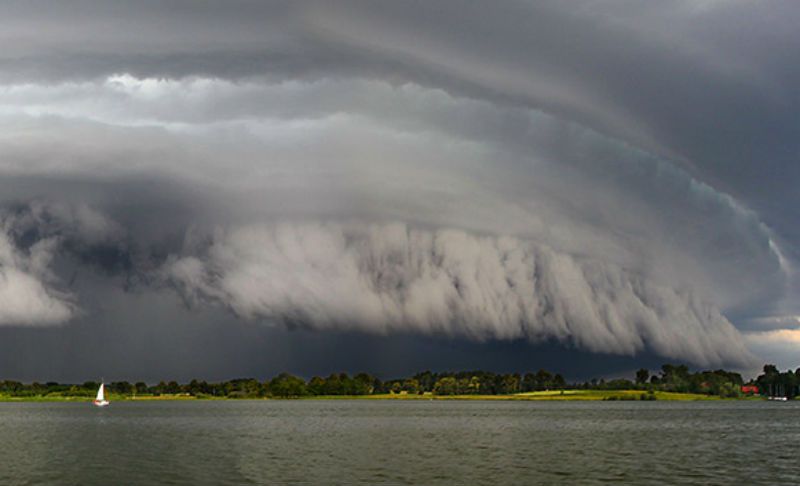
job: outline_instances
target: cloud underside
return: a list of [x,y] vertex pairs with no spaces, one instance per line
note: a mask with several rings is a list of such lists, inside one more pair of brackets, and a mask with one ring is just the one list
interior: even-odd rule
[[217,228],[207,233],[195,227],[188,230],[181,245],[160,260],[148,249],[131,250],[130,235],[118,224],[88,206],[34,201],[4,209],[0,259],[2,272],[0,325],[48,325],[65,323],[79,312],[80,297],[65,290],[52,261],[57,257],[81,261],[79,265],[100,268],[99,256],[114,250],[130,259],[150,262],[133,269],[150,287],[175,289],[198,312],[206,305],[222,305],[243,319],[321,330],[359,331],[386,335],[395,332],[448,336],[473,340],[527,340],[531,342],[557,342],[592,352],[632,355],[647,351],[701,365],[733,364],[747,367],[755,361],[737,331],[715,305],[693,290],[672,288],[638,271],[592,257],[572,255],[535,241],[511,236],[478,235],[458,229],[421,230],[404,224],[334,223],[252,224]]
[[466,337],[473,339],[527,339],[534,342],[552,340],[596,352],[634,355],[648,348],[662,355],[706,365],[723,363],[750,364],[751,359],[738,332],[714,307],[685,292],[658,285],[611,264],[577,259],[544,246],[509,237],[480,237],[456,230],[425,231],[409,229],[404,225],[308,224],[246,227],[216,234],[210,245],[198,254],[174,259],[165,266],[166,277],[190,300],[222,303],[244,318],[261,318],[320,329],[343,329],[382,333],[405,331]]
[[124,230],[99,212],[83,204],[60,204],[47,201],[33,200],[24,203],[10,204],[0,209],[0,326],[7,325],[43,326],[62,324],[76,316],[79,312],[77,297],[66,289],[54,268],[53,261],[67,251],[73,255],[91,255],[106,248],[120,246]]
[[[287,323],[312,329],[357,330],[376,333],[409,332],[473,339],[555,341],[584,350],[629,355],[650,351],[700,364],[743,363],[753,358],[722,310],[753,302],[783,285],[783,264],[770,232],[751,211],[666,161],[584,127],[535,110],[494,105],[412,85],[396,87],[381,82],[331,81],[273,84],[264,80],[238,84],[214,79],[156,80],[114,75],[102,81],[9,87],[0,140],[7,155],[0,167],[8,175],[3,192],[27,214],[54,214],[31,223],[39,239],[52,238],[51,252],[94,269],[112,246],[126,262],[109,265],[138,275],[140,283],[175,286],[188,301],[222,305],[243,318]],[[0,319],[6,325],[63,323],[79,310],[82,296],[70,294],[54,271],[40,275],[29,271],[23,275],[37,287],[28,315]],[[19,203],[34,190],[55,203]],[[32,255],[32,242],[16,242],[18,255]]]
[[[73,316],[73,306],[67,297],[54,292],[34,274],[17,267],[18,261],[10,265],[4,260],[0,272],[0,325],[51,325],[65,322]],[[0,241],[0,246],[5,246],[5,242]]]

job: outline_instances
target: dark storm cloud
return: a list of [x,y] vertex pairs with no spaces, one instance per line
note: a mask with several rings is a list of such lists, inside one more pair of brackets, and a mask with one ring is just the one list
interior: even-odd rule
[[0,325],[29,325],[62,323],[75,315],[77,307],[74,296],[66,290],[59,289],[58,278],[52,267],[53,261],[59,253],[68,253],[91,264],[115,266],[125,251],[123,245],[124,231],[115,223],[86,205],[67,205],[34,200],[29,202],[10,205],[0,210],[0,312]]
[[676,1],[653,4],[607,1],[566,4],[559,2],[510,2],[488,9],[464,1],[409,5],[382,2],[232,2],[224,4],[179,2],[114,3],[98,2],[13,2],[5,4],[3,75],[22,81],[48,76],[50,80],[90,78],[128,72],[140,77],[181,77],[195,75],[233,79],[264,74],[279,79],[310,79],[334,76],[375,78],[398,82],[409,81],[457,93],[547,108],[686,157],[690,163],[709,164],[727,177],[735,177],[742,163],[795,153],[785,143],[799,128],[787,105],[797,104],[796,84],[800,71],[791,58],[799,43],[794,31],[799,14],[792,4],[773,2],[755,7],[747,2],[714,2]]
[[[30,279],[31,309],[65,306],[61,313],[22,313],[2,324],[63,322],[80,310],[91,321],[91,289],[69,284],[71,272],[82,280],[102,269],[110,285],[138,281],[137,300],[159,285],[175,284],[186,298],[219,304],[246,318],[299,321],[308,329],[353,327],[371,332],[440,331],[471,338],[561,340],[589,350],[628,354],[652,351],[701,364],[745,362],[750,358],[734,325],[745,331],[774,330],[797,313],[794,268],[798,255],[800,125],[797,121],[799,68],[792,56],[800,42],[795,30],[800,12],[793,4],[687,0],[649,4],[620,1],[505,3],[488,7],[468,2],[5,2],[0,11],[0,199],[6,203],[44,195],[53,207],[88,208],[124,233],[124,246],[80,247],[66,225],[51,234],[42,220],[26,242],[8,235],[5,269]],[[408,306],[421,275],[445,279],[429,288],[437,318],[417,316]],[[552,283],[552,288],[511,286],[514,271]],[[475,269],[502,268],[495,283]],[[540,268],[546,254],[570,264]],[[420,237],[396,250],[398,233]],[[294,235],[294,253],[278,244],[286,234]],[[435,246],[443,235],[459,235],[457,244]],[[508,266],[508,252],[527,256],[525,262]],[[471,290],[452,283],[453,275],[476,284]],[[761,355],[772,338],[755,335]],[[398,287],[388,290],[379,283],[391,275]],[[560,311],[548,315],[539,300]],[[128,305],[121,293],[118,313]]]
[[482,238],[452,230],[435,232],[411,230],[402,225],[345,226],[329,225],[282,225],[276,228],[244,228],[229,234],[217,234],[207,253],[168,262],[167,277],[193,299],[220,301],[245,318],[261,317],[305,324],[318,329],[354,329],[382,333],[410,330],[428,334],[442,333],[479,340],[524,338],[534,342],[553,339],[596,352],[632,354],[644,351],[646,345],[660,354],[707,365],[724,362],[748,365],[749,355],[734,328],[725,318],[694,295],[659,286],[610,264],[570,257],[546,247],[512,238]]

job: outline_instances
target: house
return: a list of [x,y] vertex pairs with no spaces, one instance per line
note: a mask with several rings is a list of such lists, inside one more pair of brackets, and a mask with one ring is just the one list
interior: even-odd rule
[[745,394],[758,394],[759,392],[758,386],[754,385],[742,385],[741,388],[741,392]]

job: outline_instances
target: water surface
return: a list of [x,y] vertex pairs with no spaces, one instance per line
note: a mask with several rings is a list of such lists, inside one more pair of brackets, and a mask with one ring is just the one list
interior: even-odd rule
[[592,484],[797,484],[800,479],[800,403],[740,402],[564,402],[307,400],[299,401],[183,401],[117,402],[102,410],[85,403],[0,403],[0,485],[231,484],[464,484],[483,485]]

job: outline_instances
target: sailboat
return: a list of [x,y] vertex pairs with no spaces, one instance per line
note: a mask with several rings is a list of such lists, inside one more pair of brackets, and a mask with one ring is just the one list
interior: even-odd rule
[[96,397],[93,403],[95,406],[102,407],[109,405],[109,402],[105,399],[104,390],[104,385],[105,384],[101,383],[98,390]]

